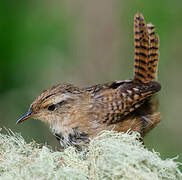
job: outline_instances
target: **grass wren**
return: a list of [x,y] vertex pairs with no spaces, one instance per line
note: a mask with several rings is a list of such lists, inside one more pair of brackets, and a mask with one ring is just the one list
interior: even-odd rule
[[134,43],[135,47],[134,64],[134,77],[130,80],[118,80],[101,85],[100,84],[85,88],[79,88],[71,84],[60,84],[52,87],[42,92],[31,105],[27,113],[17,120],[17,125],[27,119],[32,118],[38,119],[48,124],[53,133],[59,141],[61,146],[64,147],[71,145],[81,149],[85,148],[88,144],[90,139],[97,135],[101,130],[114,130],[120,132],[125,132],[129,130],[141,132],[142,137],[158,124],[160,121],[160,114],[157,110],[158,106],[158,102],[155,95],[161,88],[160,84],[156,81],[158,60],[159,56],[159,38],[155,33],[155,29],[153,23],[146,24],[142,14],[136,14],[134,20]]

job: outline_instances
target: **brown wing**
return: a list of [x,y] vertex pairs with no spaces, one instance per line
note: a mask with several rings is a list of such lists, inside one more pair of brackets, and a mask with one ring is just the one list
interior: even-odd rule
[[154,81],[153,82],[145,83],[134,83],[131,81],[129,82],[119,83],[115,82],[111,83],[108,83],[108,86],[104,86],[108,88],[102,88],[96,92],[93,96],[94,96],[94,100],[92,112],[96,113],[97,120],[108,124],[115,123],[121,120],[127,115],[131,112],[138,108],[144,103],[146,99],[154,94],[160,90],[160,84]]

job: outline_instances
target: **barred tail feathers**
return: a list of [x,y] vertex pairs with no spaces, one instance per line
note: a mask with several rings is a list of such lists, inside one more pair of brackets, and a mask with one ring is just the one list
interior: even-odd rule
[[135,15],[134,24],[134,37],[135,53],[134,60],[135,58],[134,65],[134,82],[137,82],[146,83],[157,79],[157,68],[159,56],[159,38],[155,33],[155,28],[153,24],[152,23],[146,24],[144,18],[142,14],[137,14]]
[[148,73],[148,77],[150,81],[153,80],[157,80],[157,72],[159,57],[159,38],[155,33],[155,26],[151,23],[147,24],[147,25],[149,37],[149,45],[150,43],[149,48],[149,58]]
[[134,65],[134,81],[136,82],[140,82],[145,83],[149,82],[148,75],[148,68],[149,46],[149,39],[147,26],[145,22],[144,18],[142,14],[137,14],[135,15],[134,24],[134,37],[135,53],[134,60],[135,58]]

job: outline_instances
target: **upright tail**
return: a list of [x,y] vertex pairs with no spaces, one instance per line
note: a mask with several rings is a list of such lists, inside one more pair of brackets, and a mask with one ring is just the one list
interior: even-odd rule
[[159,46],[159,39],[157,35],[155,35],[155,28],[153,24],[152,23],[146,24],[144,18],[142,14],[137,14],[135,15],[134,24],[134,37],[135,53],[134,60],[135,58],[134,67],[134,82],[148,83],[149,82],[156,79],[157,75],[157,69],[159,54],[159,50],[158,52]]

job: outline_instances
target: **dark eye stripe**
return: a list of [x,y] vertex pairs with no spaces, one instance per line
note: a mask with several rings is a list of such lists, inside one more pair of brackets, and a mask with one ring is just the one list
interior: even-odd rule
[[61,106],[68,103],[67,102],[67,101],[64,100],[62,101],[58,103],[56,103],[60,106]]
[[56,107],[65,105],[66,104],[69,102],[71,102],[69,101],[73,99],[69,99],[65,101],[66,100],[64,100],[56,104],[52,104],[47,107],[47,108],[49,111],[53,111],[57,108]]

